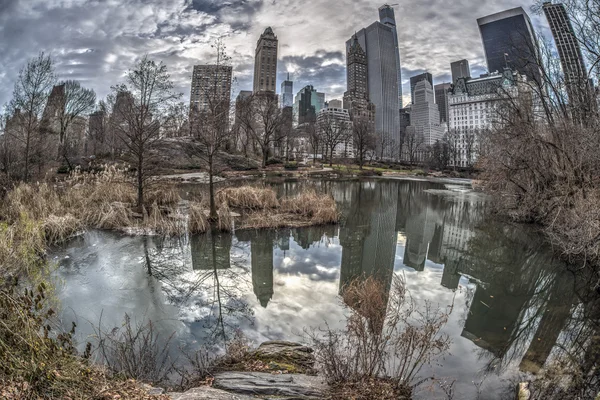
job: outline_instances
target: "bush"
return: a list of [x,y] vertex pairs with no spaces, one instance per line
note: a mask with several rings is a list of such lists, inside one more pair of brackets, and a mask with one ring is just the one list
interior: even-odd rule
[[280,159],[276,158],[271,158],[266,161],[266,166],[273,165],[277,165],[282,164],[282,161]]
[[295,162],[289,162],[284,165],[284,168],[287,170],[297,170],[298,168],[298,164]]
[[[306,330],[307,334],[312,341],[316,354],[316,358],[328,383],[334,386],[334,398],[379,398],[392,399],[409,397],[413,386],[421,381],[418,376],[423,366],[431,364],[448,351],[450,343],[449,337],[441,332],[451,310],[443,312],[427,303],[420,312],[407,294],[404,282],[400,275],[394,275],[389,293],[385,283],[374,277],[358,277],[342,289],[342,296],[349,313],[345,329],[335,330],[330,328]],[[382,393],[372,394],[373,386],[391,389],[386,395]],[[355,393],[351,395],[345,391],[352,387]]]

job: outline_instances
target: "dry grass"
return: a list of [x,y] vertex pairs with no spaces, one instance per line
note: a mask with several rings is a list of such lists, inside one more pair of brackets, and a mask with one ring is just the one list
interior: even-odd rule
[[311,223],[314,225],[336,223],[339,221],[339,215],[335,201],[332,196],[325,194],[319,194],[312,190],[308,190],[296,196],[282,199],[281,208],[283,212],[291,213],[300,215],[305,218],[310,218]]
[[188,219],[188,231],[193,234],[198,233],[204,233],[208,230],[210,226],[204,211],[206,209],[199,203],[194,203],[196,202],[190,204]]
[[229,207],[250,210],[255,210],[270,209],[279,207],[279,203],[275,191],[270,188],[246,186],[244,186],[237,188],[227,188],[222,190],[217,193],[216,198],[217,203],[226,203]]
[[82,221],[70,214],[66,214],[62,216],[58,216],[51,214],[45,220],[42,227],[44,231],[46,242],[51,245],[61,243],[74,236],[83,229]]

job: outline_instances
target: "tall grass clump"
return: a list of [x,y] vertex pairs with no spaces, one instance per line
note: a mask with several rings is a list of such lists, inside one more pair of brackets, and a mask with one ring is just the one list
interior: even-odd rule
[[188,229],[189,233],[193,234],[198,233],[204,233],[208,230],[210,226],[208,220],[204,211],[206,209],[200,204],[195,202],[190,204],[188,219]]
[[413,387],[425,381],[420,374],[423,367],[430,364],[441,357],[448,351],[450,343],[449,336],[441,332],[448,319],[451,309],[444,311],[433,308],[428,302],[424,307],[418,308],[406,291],[404,281],[400,276],[395,275],[389,285],[375,277],[359,277],[343,288],[343,302],[349,313],[345,328],[337,330],[332,328],[306,330],[312,342],[319,367],[332,388],[334,398],[368,398],[387,399],[410,398]]
[[327,224],[339,222],[339,215],[335,201],[332,196],[325,194],[319,194],[314,190],[308,190],[296,196],[284,198],[281,203],[281,211],[299,215],[310,219],[313,224]]
[[246,186],[235,188],[226,188],[217,193],[217,203],[226,203],[230,207],[251,210],[271,209],[279,207],[279,203],[275,191],[270,188]]

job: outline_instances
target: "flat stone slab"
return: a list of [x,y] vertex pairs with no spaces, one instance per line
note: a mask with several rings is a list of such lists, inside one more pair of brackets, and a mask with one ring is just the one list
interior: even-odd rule
[[214,375],[213,387],[219,389],[234,393],[265,398],[264,396],[280,396],[285,398],[302,399],[318,399],[323,398],[327,386],[323,379],[319,377],[300,374],[276,374],[253,372],[225,372]]
[[168,393],[172,400],[256,400],[256,398],[244,395],[229,393],[221,390],[206,386],[207,387],[199,387],[191,389],[183,393]]

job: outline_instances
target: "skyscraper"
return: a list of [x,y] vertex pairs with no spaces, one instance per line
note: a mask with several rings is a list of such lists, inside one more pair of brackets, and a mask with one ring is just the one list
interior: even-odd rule
[[412,129],[415,135],[419,137],[423,136],[425,146],[433,145],[437,141],[442,139],[443,131],[440,125],[440,120],[439,111],[434,99],[434,92],[432,87],[428,80],[422,80],[417,83],[414,91],[415,97],[415,103],[412,105],[410,118],[411,124],[407,129]]
[[388,26],[392,28],[395,42],[395,52],[397,68],[397,80],[398,90],[399,106],[402,107],[402,89],[401,68],[399,46],[398,41],[398,37],[394,12],[393,8],[390,5],[386,4],[379,8],[379,14],[381,23]]
[[277,60],[278,46],[278,40],[271,27],[268,27],[260,37],[257,43],[255,54],[254,79],[253,86],[254,93],[266,91],[276,93],[276,87]]
[[290,80],[289,71],[287,75],[287,80],[283,81],[281,85],[281,108],[292,107],[293,105],[293,82]]
[[451,63],[452,83],[455,83],[457,79],[462,78],[466,78],[470,77],[470,69],[468,60],[464,59],[463,60],[459,60]]
[[552,32],[560,59],[565,81],[567,92],[571,105],[575,107],[581,107],[590,92],[588,86],[587,71],[581,50],[570,20],[563,4],[553,4],[550,2],[544,2],[543,8]]
[[347,50],[347,90],[344,94],[343,103],[343,107],[348,110],[351,119],[358,117],[365,117],[374,123],[375,113],[373,104],[369,102],[368,85],[368,65],[366,53],[364,49],[360,44],[355,34],[351,40],[351,44]]
[[529,18],[522,7],[518,7],[477,19],[486,57],[488,69],[490,73],[503,71],[507,67],[527,76],[528,80],[540,82],[541,73],[539,67],[539,51],[533,27]]
[[375,105],[375,130],[380,136],[379,145],[386,144],[383,153],[383,157],[389,159],[397,159],[398,155],[396,151],[399,143],[399,127],[398,68],[398,54],[396,46],[397,36],[393,27],[379,22],[375,22],[368,27],[359,31],[350,39],[346,43],[346,50],[349,55],[352,47],[356,47],[356,42],[365,53],[367,64],[367,84],[369,101]]
[[449,83],[442,83],[434,86],[435,98],[436,104],[438,105],[438,109],[440,114],[440,124],[445,125],[448,121],[448,110],[447,95],[449,88],[450,90],[451,84]]
[[415,102],[415,88],[418,82],[425,80],[429,82],[432,87],[433,87],[433,81],[432,74],[427,72],[424,72],[424,73],[410,77],[411,99],[411,103],[414,104]]
[[211,111],[211,107],[229,107],[231,95],[232,67],[224,65],[195,65],[193,69],[190,102],[190,109],[201,112],[206,111]]

